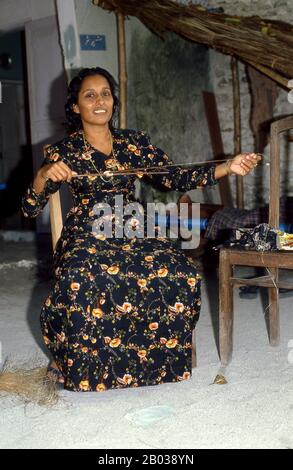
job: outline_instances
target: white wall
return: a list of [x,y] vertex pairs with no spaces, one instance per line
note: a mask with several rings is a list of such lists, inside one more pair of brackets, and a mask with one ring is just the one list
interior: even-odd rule
[[1,33],[16,29],[23,28],[25,23],[29,21],[46,17],[51,16],[55,14],[55,4],[54,0],[0,0],[0,31]]
[[87,34],[106,35],[106,51],[81,51],[80,54],[82,67],[93,67],[97,66],[107,69],[117,80],[118,76],[117,40],[116,23],[116,18],[113,13],[109,13],[102,9],[92,4],[91,0],[75,0],[76,16],[79,34]]
[[[78,30],[78,34],[99,34],[106,36],[106,51],[80,51],[82,67],[90,67],[99,66],[106,69],[118,80],[118,61],[117,38],[117,34],[116,15],[112,12],[108,12],[92,4],[92,0],[75,0],[76,18]],[[126,43],[126,50],[129,51],[133,31],[138,28],[148,36],[149,32],[140,21],[133,17],[126,19],[125,23]]]

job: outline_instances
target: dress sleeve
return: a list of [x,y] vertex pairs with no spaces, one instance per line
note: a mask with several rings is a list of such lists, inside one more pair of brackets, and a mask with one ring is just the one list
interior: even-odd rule
[[[165,190],[172,190],[185,192],[200,187],[217,184],[218,182],[215,178],[215,172],[216,164],[210,164],[199,166],[197,165],[185,167],[177,166],[169,167],[165,169],[169,173],[166,175],[148,175],[145,179]],[[173,164],[172,160],[168,156],[163,150],[151,144],[149,135],[141,131],[137,133],[137,140],[138,148],[141,149],[141,153],[145,156],[146,162],[145,160],[146,166],[163,166]]]
[[[37,193],[33,187],[33,183],[30,184],[23,196],[21,204],[21,209],[25,217],[36,217],[43,209],[47,203],[49,199],[50,195],[58,191],[62,183],[63,182],[54,182],[50,179],[48,179],[42,192]],[[44,148],[44,159],[40,167],[41,168],[47,164],[56,162],[62,159],[58,147],[49,145]]]

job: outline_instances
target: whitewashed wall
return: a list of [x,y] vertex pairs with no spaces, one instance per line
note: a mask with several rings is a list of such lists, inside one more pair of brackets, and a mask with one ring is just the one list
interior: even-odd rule
[[4,32],[19,28],[23,28],[25,22],[29,21],[43,18],[49,16],[55,15],[55,0],[0,0],[0,31]]
[[98,66],[106,69],[117,79],[118,73],[117,50],[116,18],[114,14],[106,11],[92,4],[91,0],[75,0],[76,16],[79,34],[87,34],[106,35],[106,51],[81,51],[80,53],[82,65],[84,67],[94,67]]

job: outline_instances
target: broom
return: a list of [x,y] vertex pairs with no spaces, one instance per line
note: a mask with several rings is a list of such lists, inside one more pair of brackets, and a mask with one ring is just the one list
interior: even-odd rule
[[47,377],[47,367],[42,367],[36,364],[36,366],[32,368],[25,364],[17,367],[10,363],[6,360],[0,372],[0,396],[14,395],[26,404],[33,403],[42,406],[52,406],[56,404],[59,398],[57,390],[56,382]]

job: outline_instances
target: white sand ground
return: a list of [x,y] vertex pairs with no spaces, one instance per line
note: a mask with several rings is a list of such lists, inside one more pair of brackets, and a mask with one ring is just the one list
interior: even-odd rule
[[[104,393],[84,393],[60,392],[62,399],[54,408],[44,408],[34,405],[25,406],[9,397],[0,398],[0,448],[27,448],[162,449],[238,448],[293,448],[293,296],[280,299],[281,334],[280,347],[269,347],[260,295],[254,300],[242,300],[235,291],[234,353],[232,362],[224,372],[229,384],[223,385],[212,384],[220,366],[215,340],[214,331],[217,315],[216,307],[217,299],[216,282],[208,290],[205,282],[202,291],[203,301],[201,317],[197,329],[197,364],[191,380],[182,383],[132,389],[108,391]],[[35,250],[32,243],[2,243],[0,259],[0,338],[2,350],[2,361],[7,357],[24,362],[36,357],[47,360],[41,345],[39,330],[39,312],[41,305],[49,290],[49,282],[35,278]],[[154,419],[147,422],[144,416],[150,412]],[[21,260],[26,260],[23,267],[16,263]]]

